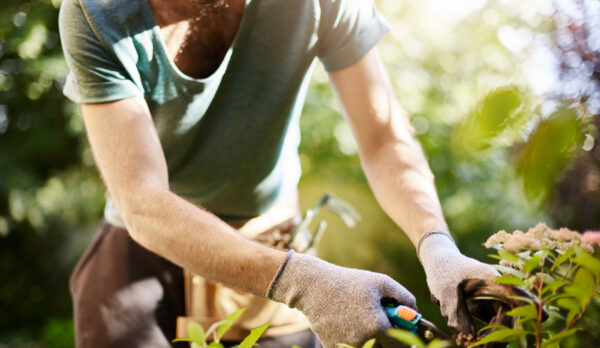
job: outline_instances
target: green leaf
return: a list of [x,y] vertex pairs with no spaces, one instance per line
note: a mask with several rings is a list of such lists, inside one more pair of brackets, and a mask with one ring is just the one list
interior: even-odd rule
[[521,286],[525,287],[525,283],[524,280],[516,276],[512,275],[505,275],[503,276],[497,277],[496,276],[495,281],[502,284],[513,285]]
[[568,312],[567,316],[565,320],[568,324],[572,321],[575,316],[581,309],[579,301],[574,298],[567,297],[569,298],[561,298],[556,301],[557,306],[568,310]]
[[208,344],[208,348],[224,348],[224,345],[222,343],[218,342],[212,342]]
[[223,320],[221,321],[219,321],[212,324],[206,332],[205,334],[208,338],[210,334],[221,325],[227,323],[227,321]]
[[192,342],[193,342],[201,346],[205,345],[205,333],[203,327],[199,324],[195,322],[190,322],[187,326],[188,335]]
[[542,291],[542,295],[543,294],[548,291],[552,291],[552,292],[566,284],[566,283],[564,280],[560,279],[555,279],[545,286],[544,287]]
[[385,333],[389,336],[412,347],[419,348],[424,348],[425,346],[424,342],[416,335],[408,331],[399,329],[388,329]]
[[549,284],[544,287],[544,289],[547,289],[553,291],[557,289],[566,284],[568,283],[561,279],[556,279],[552,281]]
[[446,340],[442,340],[437,338],[433,340],[427,345],[427,348],[444,348],[451,347],[454,345],[453,342]]
[[539,274],[533,274],[525,280],[525,288],[530,289],[534,289],[535,287],[536,282],[540,276]]
[[508,328],[504,329],[500,329],[490,333],[481,339],[481,340],[474,344],[469,346],[469,348],[485,344],[491,342],[509,342],[517,339],[527,334],[527,331],[518,329],[511,329]]
[[569,311],[565,320],[567,324],[569,324],[573,321],[575,317],[579,312],[579,310],[569,310]]
[[500,324],[493,324],[485,326],[478,330],[478,335],[481,335],[481,333],[487,330],[495,328],[502,329],[509,329],[508,327]]
[[562,107],[536,125],[534,130],[529,134],[527,142],[517,150],[515,164],[517,173],[522,179],[527,196],[544,200],[549,197],[554,182],[558,179],[559,175],[580,146],[583,137],[582,126],[582,121],[575,108],[567,107]]
[[530,304],[531,305],[520,306],[506,313],[507,314],[514,317],[520,317],[523,319],[532,319],[537,317],[538,313],[537,309],[534,305]]
[[556,305],[562,308],[569,310],[573,309],[574,310],[579,310],[580,306],[579,307],[579,302],[573,298],[569,297],[567,298],[561,298],[556,301]]
[[297,345],[293,345],[292,348],[303,348]]
[[584,251],[580,253],[579,252],[577,257],[573,258],[573,262],[589,270],[597,278],[600,274],[600,260],[599,260]]
[[251,330],[250,334],[242,341],[238,347],[241,348],[252,348],[264,332],[270,326],[270,322],[266,324],[258,327]]
[[584,269],[579,269],[575,275],[573,279],[573,284],[564,287],[565,293],[574,295],[579,302],[581,308],[584,308],[585,306],[595,294],[595,280],[592,274],[588,270]]
[[376,340],[377,339],[373,338],[371,339],[364,343],[365,344],[361,347],[364,348],[372,348],[374,345],[376,341]]
[[546,348],[560,348],[560,344],[559,346],[558,342],[554,342],[545,347]]
[[542,341],[542,348],[545,348],[556,342],[557,343],[561,340],[576,333],[579,329],[578,328],[574,328],[558,334],[553,336],[548,339]]
[[535,255],[530,258],[530,259],[526,261],[524,266],[523,268],[526,274],[528,274],[532,271],[537,267],[538,267],[543,259],[539,255]]
[[548,319],[543,323],[542,328],[545,329],[546,327],[553,326],[556,322],[561,321],[565,321],[565,317],[560,312],[558,307],[554,306],[548,306]]
[[504,274],[510,274],[522,279],[526,278],[524,274],[520,271],[513,268],[500,265],[491,265],[495,268]]
[[544,284],[549,284],[555,280],[555,277],[548,273],[544,273],[545,275],[544,280]]
[[465,156],[475,156],[480,152],[486,150],[502,141],[502,137],[514,132],[521,128],[526,121],[530,117],[530,113],[524,112],[525,106],[525,98],[522,92],[518,88],[511,86],[504,86],[490,92],[480,104],[476,110],[468,114],[466,118],[458,125],[454,127],[451,138],[451,143],[454,151]]
[[525,259],[525,260],[529,258],[531,254],[531,250],[527,250],[520,252],[515,255],[521,259]]
[[512,296],[507,296],[508,299],[511,299],[528,303],[533,304],[534,302],[534,300],[528,297],[523,296],[519,296],[511,295]]
[[532,324],[536,322],[531,318],[521,318],[519,319],[514,321],[514,327],[524,327],[525,323],[527,323],[531,322]]
[[480,301],[496,301],[506,303],[506,300],[503,298],[495,296],[476,296],[471,298],[473,299],[471,300]]
[[519,262],[519,258],[513,254],[504,250],[498,250],[497,252],[498,254],[501,258],[502,259],[511,263],[516,264]]
[[217,330],[217,341],[221,339],[226,332],[230,329],[232,325],[243,313],[246,309],[247,308],[242,308],[229,315],[224,319],[224,323],[219,326]]
[[568,259],[572,256],[575,251],[573,248],[567,249],[564,253],[557,257],[551,269],[554,269],[558,267]]
[[192,340],[192,339],[187,337],[185,338],[177,338],[172,340],[172,342],[191,342]]

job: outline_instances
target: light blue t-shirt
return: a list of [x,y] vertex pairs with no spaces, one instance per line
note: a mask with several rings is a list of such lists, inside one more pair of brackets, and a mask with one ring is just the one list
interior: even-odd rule
[[[377,12],[372,0],[248,0],[240,28],[235,40],[218,69],[210,77],[197,79],[184,75],[169,58],[148,0],[64,0],[60,12],[60,31],[64,53],[70,70],[64,90],[65,95],[77,103],[100,103],[138,96],[145,98],[158,131],[168,167],[170,187],[172,191],[222,217],[249,218],[264,212],[280,197],[280,193],[296,186],[301,175],[297,150],[300,140],[299,119],[314,61],[317,56],[328,71],[337,71],[355,62],[367,53],[388,31],[388,25]],[[112,224],[123,225],[110,199],[104,214]]]

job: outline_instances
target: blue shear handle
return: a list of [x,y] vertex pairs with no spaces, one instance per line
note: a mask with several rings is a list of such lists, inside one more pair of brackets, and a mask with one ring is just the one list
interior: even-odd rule
[[394,327],[402,329],[407,330],[415,334],[417,330],[417,324],[422,317],[421,313],[417,313],[416,317],[411,321],[405,319],[399,316],[398,311],[404,306],[401,305],[397,306],[384,306],[387,315],[394,326]]

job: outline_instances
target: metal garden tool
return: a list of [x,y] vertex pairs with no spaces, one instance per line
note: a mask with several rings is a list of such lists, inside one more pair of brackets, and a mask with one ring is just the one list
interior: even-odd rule
[[[288,241],[286,242],[285,247],[289,248],[292,243],[300,231],[306,229],[320,210],[323,207],[338,215],[347,226],[351,228],[355,226],[357,222],[361,219],[360,215],[352,205],[328,192],[326,192],[319,200],[316,205],[306,211],[301,222],[294,228]],[[326,221],[321,221],[313,234],[311,232],[311,238],[308,245],[305,250],[317,247],[327,226]]]
[[386,306],[384,307],[388,316],[394,327],[406,330],[418,335],[428,341],[438,338],[446,340],[452,340],[452,338],[436,326],[431,322],[423,318],[422,314],[411,308],[403,305],[396,306]]

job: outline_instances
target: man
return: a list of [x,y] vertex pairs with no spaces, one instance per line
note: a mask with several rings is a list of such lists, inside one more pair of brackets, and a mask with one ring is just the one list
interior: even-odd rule
[[[459,285],[466,279],[492,279],[496,273],[492,268],[460,254],[448,232],[429,168],[407,118],[397,102],[375,47],[389,27],[368,0],[63,0],[60,19],[61,38],[70,70],[64,94],[81,105],[89,141],[110,196],[99,233],[73,273],[71,287],[74,299],[77,346],[164,347],[174,338],[175,317],[183,315],[181,267],[212,281],[301,310],[324,347],[333,347],[340,342],[357,345],[375,336],[382,346],[394,346],[383,332],[391,326],[381,304],[388,301],[415,307],[414,295],[390,278],[381,274],[335,266],[312,256],[270,248],[240,236],[236,230],[273,211],[283,212],[274,220],[283,221],[297,213],[296,186],[300,173],[297,149],[299,138],[298,119],[315,57],[324,64],[356,138],[364,171],[380,205],[410,238],[426,271],[429,287],[452,329],[468,332],[473,329]],[[281,333],[272,346],[309,345],[315,340],[299,318],[295,331]]]

